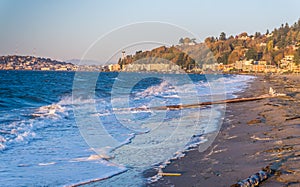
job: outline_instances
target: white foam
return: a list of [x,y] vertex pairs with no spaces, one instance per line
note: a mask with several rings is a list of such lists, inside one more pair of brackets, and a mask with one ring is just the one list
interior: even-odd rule
[[172,86],[171,85],[168,81],[164,80],[165,81],[162,81],[159,85],[151,86],[146,89],[142,92],[140,92],[136,94],[139,97],[143,97],[154,96],[161,95],[164,91],[164,94],[167,90],[168,92],[173,91],[174,93],[174,87]]
[[22,121],[16,121],[6,125],[6,129],[1,131],[2,136],[0,136],[0,141],[2,149],[3,151],[5,148],[9,148],[11,144],[19,143],[23,142],[28,143],[26,142],[32,141],[30,140],[36,136],[37,135],[33,132],[32,127],[33,127],[32,120],[24,120]]
[[14,140],[17,142],[25,141],[23,140],[29,137],[35,137],[36,135],[34,132],[26,131],[24,133],[18,134],[16,138]]
[[59,117],[58,113],[64,113],[66,109],[66,108],[62,106],[59,104],[53,104],[51,105],[43,106],[37,109],[35,113],[32,114],[32,116],[37,117]]
[[42,166],[47,166],[56,164],[56,162],[49,162],[47,163],[40,163],[37,165]]
[[64,106],[69,105],[78,104],[82,105],[83,104],[91,104],[95,103],[95,99],[88,98],[90,99],[80,97],[76,98],[72,98],[71,96],[68,96],[64,97],[56,104]]
[[98,154],[100,155],[96,154],[98,155],[92,154],[94,155],[90,155],[89,157],[82,157],[69,160],[72,162],[81,162],[94,161],[103,159],[107,160],[112,158],[108,155],[106,154]]

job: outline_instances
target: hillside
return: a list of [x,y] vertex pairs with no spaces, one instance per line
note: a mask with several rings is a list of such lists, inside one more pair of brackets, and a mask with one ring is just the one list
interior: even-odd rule
[[[195,60],[191,58],[188,54],[181,51],[177,48],[173,46],[168,48],[164,46],[157,48],[150,51],[144,51],[146,52],[138,51],[134,54],[136,55],[127,55],[125,59],[120,58],[118,64],[122,66],[135,62],[141,59],[147,58],[150,60],[146,63],[160,63],[159,58],[165,59],[174,63],[178,65],[184,69],[190,69],[194,68],[195,64]],[[152,57],[157,57],[155,58],[150,58]]]
[[257,32],[252,35],[244,32],[236,36],[231,36],[227,37],[226,33],[222,32],[219,37],[207,37],[203,43],[196,44],[195,39],[183,38],[179,39],[179,45],[170,47],[163,46],[152,50],[143,52],[139,51],[132,55],[128,55],[123,59],[120,58],[118,63],[121,65],[126,65],[143,58],[152,57],[164,58],[180,66],[184,69],[190,69],[195,66],[195,64],[212,63],[227,64],[232,64],[240,60],[248,60],[252,59],[255,61],[261,60],[266,62],[271,65],[277,65],[286,55],[294,55],[295,64],[300,64],[300,49],[298,49],[300,45],[300,18],[299,21],[290,26],[286,23],[275,29],[271,32],[268,30],[264,34]]
[[275,29],[271,32],[268,31],[264,34],[257,32],[253,35],[248,35],[246,32],[242,33],[235,37],[231,36],[227,38],[224,32],[220,34],[219,38],[212,37],[206,38],[205,43],[213,52],[218,63],[222,63],[227,64],[233,63],[238,60],[247,59],[260,60],[264,60],[272,64],[277,64],[284,56],[291,55],[295,55],[295,61],[298,65],[300,61],[299,55],[300,56],[298,48],[300,44],[300,20],[291,26],[286,23],[281,25],[281,27]]
[[24,56],[13,55],[9,56],[1,56],[0,59],[0,69],[7,70],[59,70],[64,71],[73,70],[76,68],[73,64],[59,61],[50,59],[51,58],[45,58],[30,56]]

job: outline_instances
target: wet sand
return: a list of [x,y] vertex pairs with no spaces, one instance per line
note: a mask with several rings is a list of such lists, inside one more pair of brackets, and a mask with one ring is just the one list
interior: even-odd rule
[[290,158],[283,163],[278,169],[275,175],[263,182],[260,186],[300,186],[300,83],[300,76],[284,75],[279,76],[275,75],[270,77],[260,76],[252,83],[247,91],[239,94],[239,97],[250,97],[257,96],[268,93],[270,85],[279,93],[285,93],[289,97],[279,97],[241,103],[237,103],[227,104],[226,115],[221,130],[213,144],[205,152],[200,152],[196,150],[188,152],[185,157],[179,159],[171,162],[167,167],[163,169],[163,172],[170,172],[181,173],[181,176],[171,177],[166,176],[162,178],[157,182],[149,186],[191,186],[218,187],[229,186],[256,173],[264,167],[288,157]]

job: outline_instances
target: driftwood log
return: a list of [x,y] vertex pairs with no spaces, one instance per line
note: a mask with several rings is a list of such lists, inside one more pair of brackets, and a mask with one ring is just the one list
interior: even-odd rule
[[228,100],[213,101],[191,104],[173,105],[161,106],[145,108],[135,108],[132,110],[178,110],[188,108],[194,108],[206,106],[219,104],[234,103],[245,102],[259,100],[269,98],[279,97],[286,96],[285,94],[267,94],[256,97],[244,98],[226,99]]
[[253,175],[252,175],[246,179],[242,180],[235,184],[231,185],[231,187],[253,187],[258,186],[263,182],[269,178],[275,175],[280,169],[283,163],[287,161],[288,159],[293,157],[295,155],[293,154],[282,159],[281,161],[275,162],[267,166],[257,173]]

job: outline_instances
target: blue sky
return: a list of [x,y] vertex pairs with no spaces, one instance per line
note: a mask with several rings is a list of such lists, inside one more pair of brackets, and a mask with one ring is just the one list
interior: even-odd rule
[[[300,18],[300,14],[299,10],[300,4],[300,0],[226,0],[184,0],[186,1],[173,0],[79,0],[0,0],[0,22],[1,26],[0,33],[0,55],[14,54],[16,52],[23,55],[32,55],[34,51],[37,56],[49,57],[54,59],[65,60],[77,58],[81,58],[90,45],[101,36],[119,27],[137,22],[152,21],[164,22],[177,25],[191,32],[196,34],[198,41],[202,41],[209,36],[218,36],[223,31],[228,35],[235,35],[245,31],[251,34],[257,31],[265,33],[267,29],[273,30],[275,28],[286,22],[292,24]],[[103,61],[106,59],[98,55],[92,60]],[[117,45],[117,42],[112,41],[107,47],[108,50],[112,46]],[[173,41],[175,45],[178,41],[177,38]],[[145,32],[144,35],[150,34],[150,29],[149,33]]]

